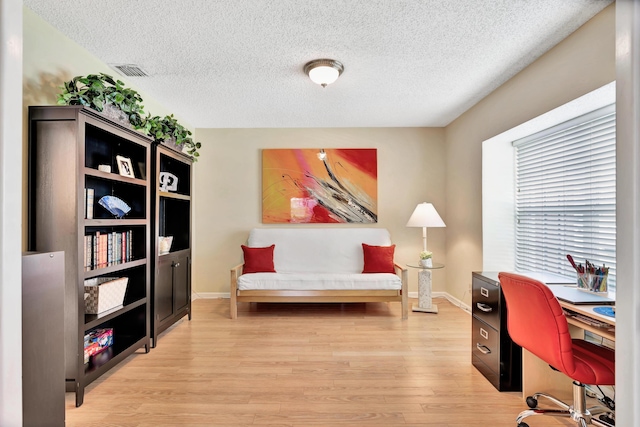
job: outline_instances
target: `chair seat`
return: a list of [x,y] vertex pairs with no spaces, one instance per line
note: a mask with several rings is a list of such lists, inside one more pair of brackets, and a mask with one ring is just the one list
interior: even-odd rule
[[572,346],[576,368],[574,373],[570,373],[566,372],[571,378],[584,384],[615,385],[615,354],[614,350],[579,339],[572,339]]

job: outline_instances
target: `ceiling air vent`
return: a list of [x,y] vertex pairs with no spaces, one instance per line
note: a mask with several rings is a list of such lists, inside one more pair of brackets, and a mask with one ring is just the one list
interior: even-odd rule
[[133,64],[110,64],[111,67],[119,73],[124,76],[133,77],[145,77],[149,75],[137,65]]

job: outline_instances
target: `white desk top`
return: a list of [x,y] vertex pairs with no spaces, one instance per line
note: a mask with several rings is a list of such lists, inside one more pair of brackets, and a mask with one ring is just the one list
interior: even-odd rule
[[554,273],[547,272],[525,271],[523,272],[519,272],[515,273],[532,278],[548,285],[567,284],[572,285],[576,285],[576,277],[567,277],[559,275]]

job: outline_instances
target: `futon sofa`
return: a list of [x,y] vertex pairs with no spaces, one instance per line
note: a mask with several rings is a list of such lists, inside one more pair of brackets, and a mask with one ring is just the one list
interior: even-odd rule
[[230,295],[230,318],[236,319],[238,302],[333,302],[338,303],[361,302],[379,302],[396,301],[401,303],[403,320],[408,316],[408,291],[407,270],[393,261],[393,248],[388,230],[381,228],[256,228],[251,230],[247,244],[242,246],[244,262],[231,268]]

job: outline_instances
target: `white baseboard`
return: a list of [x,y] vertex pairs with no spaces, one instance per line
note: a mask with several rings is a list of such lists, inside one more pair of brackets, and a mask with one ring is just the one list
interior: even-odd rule
[[471,307],[462,301],[458,299],[447,293],[442,292],[443,296],[452,303],[452,304],[457,306],[469,314],[471,314]]
[[[466,304],[460,300],[445,292],[438,291],[432,293],[432,298],[445,298],[454,305],[460,308],[470,314],[471,312],[471,307]],[[409,298],[413,298],[418,299],[418,292],[409,292]]]
[[192,292],[192,300],[201,299],[217,299],[224,298],[229,299],[230,297],[230,293],[228,292],[218,292],[220,293],[212,292]]
[[[469,313],[471,312],[471,308],[460,300],[454,297],[446,292],[433,292],[433,298],[445,298],[454,305]],[[199,299],[215,299],[224,298],[229,299],[231,295],[227,292],[192,292],[192,300]],[[418,299],[418,293],[416,292],[409,292],[409,298]]]

